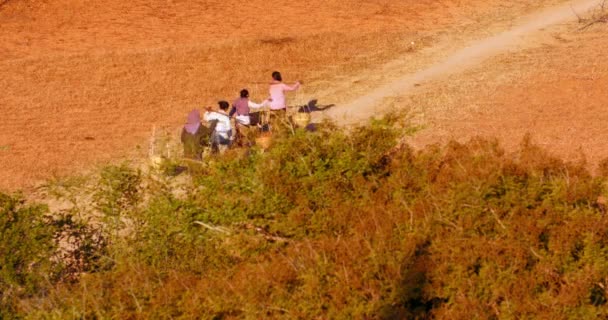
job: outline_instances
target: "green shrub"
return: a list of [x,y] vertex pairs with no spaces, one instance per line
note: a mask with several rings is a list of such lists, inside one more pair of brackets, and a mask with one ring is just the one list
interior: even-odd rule
[[91,318],[303,318],[411,318],[597,318],[606,316],[608,273],[608,221],[598,197],[605,193],[605,177],[590,175],[583,164],[570,164],[551,157],[525,139],[517,155],[507,155],[496,142],[476,139],[464,144],[454,143],[414,150],[397,142],[404,132],[395,128],[393,118],[344,131],[330,124],[321,124],[315,133],[284,128],[275,132],[272,148],[264,153],[257,149],[215,157],[194,173],[186,192],[178,196],[170,189],[171,181],[152,180],[125,166],[104,170],[97,198],[98,208],[109,217],[120,217],[120,231],[129,230],[107,245],[108,254],[114,260],[112,268],[100,268],[81,277],[77,283],[53,286],[42,307],[33,312],[32,317]]
[[89,226],[81,222],[76,221],[69,213],[51,216],[45,206],[39,205],[26,205],[24,200],[18,195],[12,196],[0,193],[0,318],[10,318],[17,317],[22,310],[19,301],[28,298],[42,298],[54,283],[72,281],[79,272],[95,270],[95,264],[103,247],[103,239]]
[[45,284],[55,271],[50,261],[55,251],[56,246],[53,240],[56,230],[45,215],[46,211],[43,206],[26,206],[21,198],[0,193],[0,317],[10,318],[16,311],[16,299],[33,295],[43,288]]
[[125,164],[119,166],[109,166],[102,169],[100,174],[100,178],[94,196],[97,207],[107,218],[119,218],[121,214],[135,207],[140,202],[141,176],[140,172],[134,170]]

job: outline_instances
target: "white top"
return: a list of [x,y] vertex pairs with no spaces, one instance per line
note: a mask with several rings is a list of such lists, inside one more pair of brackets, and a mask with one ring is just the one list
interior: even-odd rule
[[215,131],[219,133],[226,133],[230,131],[231,129],[230,118],[226,113],[219,111],[218,112],[212,111],[211,112],[207,111],[208,112],[205,112],[203,116],[205,120],[209,122],[210,121],[216,120],[218,121],[215,127]]
[[249,108],[256,109],[260,108],[268,104],[268,100],[265,100],[261,103],[256,103],[250,100],[248,100],[248,104]]

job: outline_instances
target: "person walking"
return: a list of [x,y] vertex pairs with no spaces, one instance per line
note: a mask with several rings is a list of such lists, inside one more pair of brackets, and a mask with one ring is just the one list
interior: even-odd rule
[[235,119],[237,123],[243,125],[248,126],[252,124],[251,116],[250,115],[251,109],[258,109],[268,105],[269,101],[270,100],[266,100],[259,104],[254,102],[249,99],[249,92],[246,88],[240,91],[240,97],[233,102],[233,107],[229,114],[230,117],[236,114]]
[[298,90],[302,84],[298,81],[291,86],[283,83],[282,77],[280,72],[274,71],[272,74],[272,81],[270,84],[269,90],[270,98],[269,97],[270,105],[270,110],[272,111],[285,113],[287,105],[286,104],[286,99],[285,92]]
[[204,148],[209,146],[211,134],[214,129],[205,126],[201,124],[201,119],[199,110],[194,109],[188,114],[187,121],[182,130],[181,135],[181,141],[183,145],[184,153],[184,157],[190,159],[201,160]]
[[229,105],[228,101],[218,101],[219,110],[215,111],[210,107],[206,107],[206,111],[203,116],[206,121],[210,122],[217,121],[211,137],[212,147],[214,151],[218,151],[222,153],[230,146],[233,139],[233,135],[232,124],[228,113]]

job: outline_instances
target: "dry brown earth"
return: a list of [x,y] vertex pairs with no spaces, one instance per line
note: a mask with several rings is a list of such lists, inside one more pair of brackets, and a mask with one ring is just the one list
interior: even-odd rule
[[401,103],[415,109],[425,129],[410,139],[410,143],[420,146],[432,143],[440,143],[453,139],[465,141],[475,136],[495,137],[509,150],[515,150],[527,133],[533,141],[560,157],[571,161],[586,160],[593,170],[601,161],[608,158],[608,115],[607,111],[608,103],[608,39],[606,35],[608,26],[601,24],[580,32],[580,24],[572,23],[552,31],[551,37],[544,40],[542,47],[516,52],[509,52],[468,71],[431,84],[433,90],[402,99]]
[[[286,2],[282,1],[177,1],[82,1],[60,0],[53,1],[9,0],[0,5],[0,141],[0,189],[28,188],[43,179],[89,168],[98,163],[143,153],[152,125],[178,126],[189,109],[230,97],[243,86],[252,87],[256,99],[263,95],[263,87],[253,83],[267,81],[266,74],[275,69],[281,70],[292,79],[304,79],[307,85],[303,99],[316,95],[327,97],[327,87],[344,87],[371,67],[381,65],[398,57],[410,57],[412,70],[418,67],[418,55],[430,63],[442,54],[442,48],[473,38],[481,38],[497,29],[506,29],[514,18],[562,1],[556,0],[503,2],[474,0],[418,1],[363,0]],[[355,90],[333,90],[337,102],[359,92]]]

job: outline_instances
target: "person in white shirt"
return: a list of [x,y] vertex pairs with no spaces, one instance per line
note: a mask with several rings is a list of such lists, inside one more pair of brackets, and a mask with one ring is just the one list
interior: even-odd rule
[[222,152],[227,149],[230,145],[233,139],[233,134],[232,126],[229,114],[228,115],[229,103],[226,101],[218,101],[219,109],[220,110],[214,111],[210,108],[212,107],[207,107],[203,117],[207,122],[216,121],[216,125],[211,137],[212,143],[213,150]]

